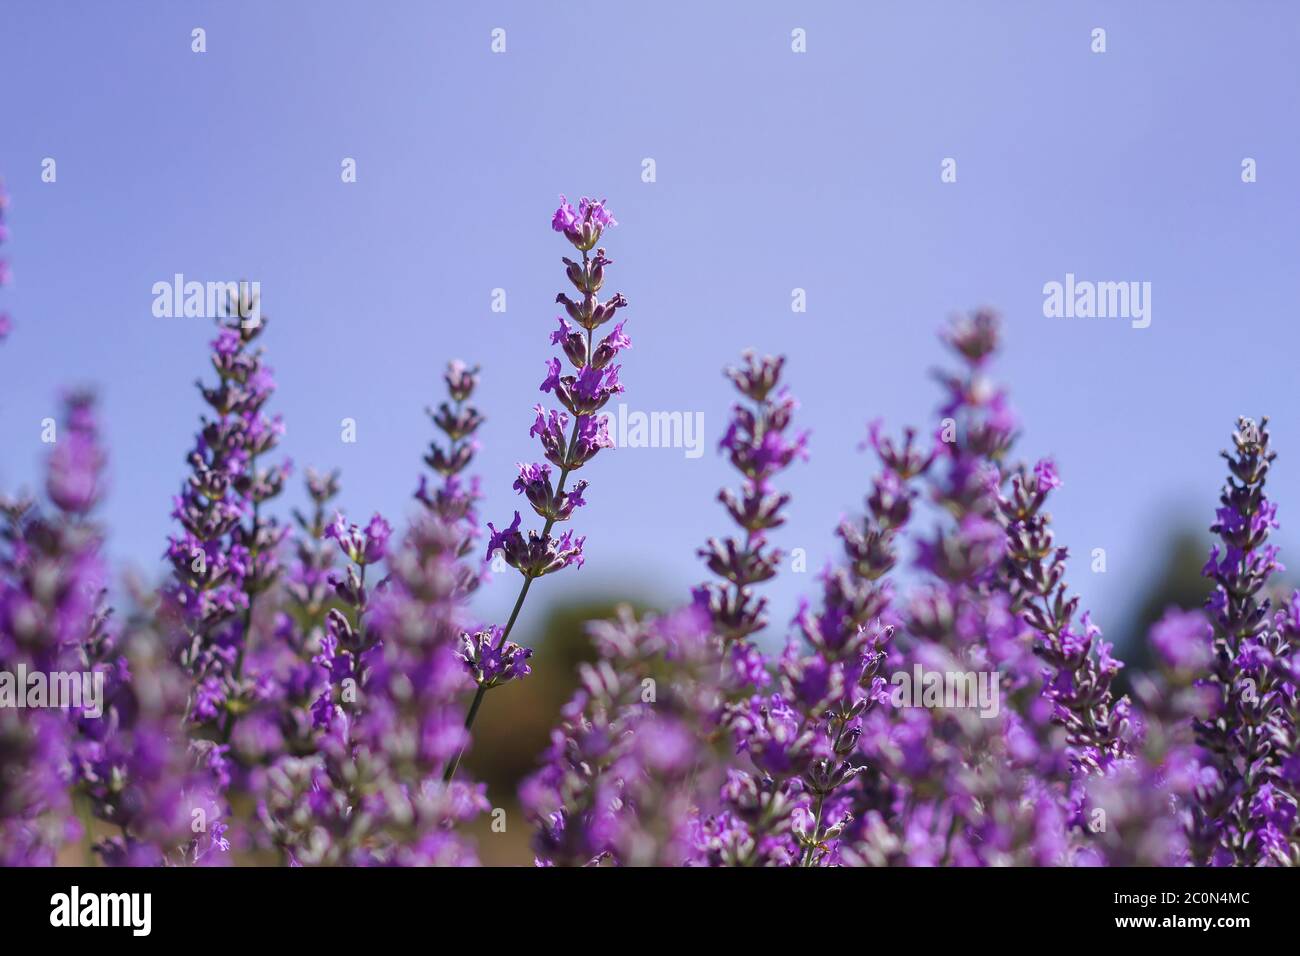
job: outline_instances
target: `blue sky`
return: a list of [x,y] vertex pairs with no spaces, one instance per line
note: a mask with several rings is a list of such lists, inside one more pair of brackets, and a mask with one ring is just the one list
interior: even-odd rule
[[[1054,506],[1059,537],[1075,551],[1072,580],[1104,628],[1116,627],[1150,573],[1164,532],[1176,520],[1208,524],[1222,475],[1218,453],[1237,414],[1272,414],[1279,457],[1274,483],[1284,525],[1300,492],[1300,427],[1294,401],[1300,145],[1300,9],[1291,3],[533,3],[143,2],[125,6],[8,0],[0,33],[0,170],[10,193],[12,286],[0,294],[17,327],[0,351],[0,487],[31,486],[43,457],[39,426],[63,384],[99,385],[112,450],[111,549],[120,561],[156,568],[201,402],[192,382],[206,371],[207,323],[150,314],[155,281],[257,278],[271,323],[264,341],[281,387],[272,405],[288,422],[284,451],[299,464],[342,467],[347,511],[405,513],[432,430],[421,409],[441,395],[440,370],[451,356],[483,365],[485,519],[509,521],[515,461],[537,456],[526,434],[549,346],[565,245],[547,226],[558,192],[606,196],[622,225],[608,236],[612,285],[630,298],[624,398],[631,409],[704,412],[710,451],[694,461],[675,449],[624,449],[598,459],[577,531],[587,534],[588,567],[544,581],[534,600],[593,592],[678,598],[706,574],[693,550],[727,522],[713,495],[729,474],[714,450],[731,396],[719,370],[747,347],[785,354],[813,455],[788,475],[794,500],[780,544],[807,549],[813,568],[832,556],[834,523],[860,507],[871,464],[857,449],[867,421],[928,422],[939,397],[926,373],[943,359],[934,334],[949,313],[987,303],[1004,312],[1008,347],[998,368],[1025,420],[1024,455],[1054,454],[1066,483]],[[1152,323],[1043,317],[1043,284],[1065,278],[1152,283]],[[812,576],[787,573],[772,589],[775,621],[787,620]],[[481,596],[485,616],[507,610],[516,582],[498,579]],[[1091,575],[1084,559],[1091,547],[1107,548],[1108,573]],[[358,182],[340,182],[342,158],[357,159]],[[340,442],[342,418],[357,419],[358,442]],[[1258,182],[1241,182],[1242,158],[1257,160]],[[206,29],[207,53],[191,53],[192,28]],[[57,183],[40,182],[43,158],[57,160]],[[957,183],[940,182],[940,162],[956,159]],[[492,289],[507,290],[507,312],[490,311]],[[792,29],[806,30],[807,53],[791,52]],[[807,312],[791,312],[793,288],[806,289]],[[492,29],[506,30],[506,53],[490,51]],[[1095,27],[1106,29],[1106,53],[1090,52]],[[641,182],[643,159],[655,159],[657,182]],[[282,511],[302,499],[296,481]]]

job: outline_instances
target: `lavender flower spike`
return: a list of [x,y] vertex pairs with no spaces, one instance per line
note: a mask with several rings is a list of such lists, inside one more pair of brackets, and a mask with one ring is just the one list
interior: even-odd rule
[[1215,781],[1203,784],[1192,818],[1193,862],[1212,865],[1294,864],[1300,855],[1300,833],[1297,829],[1297,776],[1294,751],[1297,674],[1295,663],[1297,598],[1286,609],[1273,616],[1265,589],[1272,574],[1280,569],[1277,547],[1266,543],[1270,530],[1277,528],[1276,507],[1263,493],[1267,475],[1276,453],[1271,450],[1267,417],[1258,423],[1242,417],[1233,436],[1234,453],[1222,452],[1230,471],[1212,529],[1223,543],[1213,547],[1203,573],[1217,584],[1206,605],[1214,626],[1213,655],[1205,685],[1213,695],[1214,714],[1195,724],[1198,742],[1207,750]]
[[[499,553],[506,563],[520,572],[524,579],[512,611],[503,629],[464,636],[465,659],[478,685],[466,717],[465,728],[471,728],[487,690],[510,678],[527,675],[524,650],[507,642],[534,579],[582,563],[585,538],[569,532],[552,538],[553,526],[570,518],[585,502],[586,481],[579,481],[572,491],[565,491],[570,474],[590,462],[603,449],[613,446],[605,419],[597,414],[612,396],[624,390],[614,358],[631,344],[620,321],[598,342],[595,332],[628,303],[620,292],[603,302],[598,298],[610,261],[598,244],[606,228],[617,224],[603,202],[583,198],[576,211],[563,196],[551,222],[554,230],[563,233],[581,255],[581,262],[563,256],[566,275],[576,292],[576,299],[560,292],[555,299],[581,331],[559,318],[559,329],[550,336],[553,345],[559,345],[573,371],[563,374],[564,362],[556,356],[548,361],[540,390],[554,395],[564,411],[535,406],[536,417],[529,434],[539,439],[545,459],[558,471],[553,484],[549,465],[523,463],[514,486],[544,521],[541,531],[520,531],[521,517],[517,511],[511,524],[499,531],[491,524],[487,554]],[[460,754],[446,766],[444,781],[454,778]],[[510,664],[499,663],[510,648]]]
[[[264,756],[262,743],[241,740],[234,734],[235,724],[265,709],[263,661],[254,651],[254,602],[279,579],[279,549],[286,529],[264,513],[263,505],[280,494],[291,467],[289,461],[269,466],[261,464],[276,447],[284,430],[282,421],[264,412],[275,387],[273,376],[253,342],[267,329],[267,319],[249,328],[239,318],[248,314],[255,304],[243,294],[232,294],[211,346],[210,360],[217,377],[213,384],[196,383],[211,415],[203,418],[195,444],[187,459],[191,468],[172,512],[181,529],[170,537],[166,552],[174,577],[163,596],[176,661],[190,674],[193,688],[189,716],[196,752],[224,778],[242,788]],[[232,778],[224,767],[231,757],[238,779]]]

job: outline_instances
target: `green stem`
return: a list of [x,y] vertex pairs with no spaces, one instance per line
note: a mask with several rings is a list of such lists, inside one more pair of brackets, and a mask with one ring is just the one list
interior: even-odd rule
[[[827,794],[823,792],[818,795],[814,817],[814,827],[811,842],[806,846],[804,855],[800,865],[808,868],[811,864],[814,850],[821,839],[821,824],[825,798]],[[832,746],[832,753],[838,755],[840,743],[847,725],[847,721],[841,719]]]
[[811,841],[807,844],[800,867],[810,867],[814,850],[819,842],[822,816],[825,798],[825,793],[819,793],[814,816],[814,826]]

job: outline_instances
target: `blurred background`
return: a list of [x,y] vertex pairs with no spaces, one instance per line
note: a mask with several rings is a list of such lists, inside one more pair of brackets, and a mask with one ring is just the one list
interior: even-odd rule
[[[531,3],[157,2],[115,5],[8,0],[0,30],[0,172],[10,196],[12,284],[0,297],[15,326],[0,352],[0,488],[32,487],[45,453],[39,433],[63,385],[95,384],[103,398],[114,482],[105,512],[116,562],[155,576],[201,402],[192,382],[206,372],[207,320],[153,317],[153,283],[172,279],[260,281],[287,453],[299,467],[342,468],[345,508],[354,519],[407,513],[431,429],[422,408],[441,398],[440,370],[452,356],[482,365],[484,520],[510,522],[516,461],[538,457],[527,432],[549,348],[566,244],[548,228],[559,194],[605,196],[622,224],[608,235],[609,287],[630,297],[624,400],[630,411],[703,412],[706,451],[627,447],[598,460],[577,531],[587,535],[588,566],[535,587],[516,634],[538,648],[534,678],[494,695],[481,726],[498,744],[469,758],[502,806],[547,739],[536,714],[553,715],[586,648],[581,623],[622,601],[667,608],[705,575],[693,551],[727,522],[713,495],[729,474],[716,452],[731,395],[720,370],[748,347],[785,355],[813,456],[787,473],[793,502],[778,544],[806,550],[808,574],[784,573],[771,587],[773,644],[834,550],[833,526],[860,507],[872,466],[858,448],[868,420],[929,424],[939,395],[927,373],[944,360],[934,334],[951,311],[992,304],[1005,315],[1006,350],[997,368],[1023,418],[1022,456],[1055,456],[1066,485],[1054,496],[1057,537],[1072,548],[1071,583],[1122,656],[1141,666],[1145,628],[1170,603],[1195,606],[1227,439],[1237,415],[1272,415],[1284,559],[1291,502],[1300,500],[1300,418],[1293,413],[1300,96],[1300,8],[1284,2],[878,3]],[[1083,280],[1151,282],[1151,323],[1043,317],[1043,286],[1070,273]],[[475,612],[499,621],[515,598],[512,578],[485,586]],[[482,846],[487,860],[527,860],[522,825]],[[305,499],[297,482],[281,500],[284,514]],[[1092,549],[1106,550],[1106,573],[1090,571]],[[342,419],[356,420],[357,442],[342,442]],[[1242,182],[1243,160],[1254,159],[1258,181]],[[941,164],[951,158],[958,177],[942,183]],[[339,174],[354,159],[356,183]]]

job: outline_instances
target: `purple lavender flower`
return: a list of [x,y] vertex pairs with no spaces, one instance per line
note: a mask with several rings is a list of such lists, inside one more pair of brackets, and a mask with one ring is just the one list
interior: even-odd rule
[[534,841],[538,865],[675,865],[705,862],[699,794],[717,793],[723,782],[723,764],[707,742],[716,727],[716,681],[720,660],[707,616],[691,607],[670,615],[638,621],[626,607],[615,621],[592,624],[589,629],[599,656],[597,663],[580,667],[580,687],[563,711],[541,769],[521,786],[520,797],[537,829]]
[[489,522],[487,526],[491,533],[487,548],[488,557],[499,552],[506,563],[519,570],[530,580],[574,565],[580,568],[584,562],[582,550],[586,537],[574,537],[573,532],[565,532],[557,538],[546,533],[529,530],[526,535],[520,531],[521,515],[516,510],[512,524],[499,531]]
[[1044,505],[1051,491],[1061,485],[1052,461],[1042,460],[1029,472],[1022,470],[1012,477],[1010,495],[1000,501],[1000,513],[1006,526],[1007,558],[1004,564],[1014,608],[1037,635],[1036,653],[1049,664],[1045,696],[1053,703],[1055,718],[1067,728],[1074,762],[1085,770],[1102,770],[1129,753],[1125,737],[1131,705],[1126,698],[1115,699],[1109,686],[1122,665],[1111,656],[1110,649],[1086,612],[1077,624],[1073,623],[1079,599],[1069,596],[1063,579],[1068,549],[1055,547]]
[[[791,820],[804,786],[801,772],[830,789],[855,773],[832,766],[824,776],[801,716],[781,697],[752,694],[772,681],[764,655],[746,639],[763,626],[762,605],[751,588],[774,575],[780,554],[767,548],[765,533],[783,524],[782,509],[789,497],[770,490],[770,478],[802,452],[807,436],[785,437],[794,403],[787,393],[775,394],[781,361],[746,356],[746,367],[731,373],[738,387],[757,407],[738,406],[724,445],[746,482],[740,494],[725,491],[720,498],[746,537],[712,541],[700,554],[722,583],[698,588],[694,604],[671,616],[638,622],[625,612],[617,623],[592,627],[601,662],[583,670],[583,687],[566,710],[543,769],[526,784],[522,796],[539,828],[535,845],[541,863],[575,865],[610,862],[628,865],[791,860]],[[700,744],[723,731],[733,739],[728,754]],[[729,767],[731,757],[744,753],[744,770]],[[526,471],[521,480],[526,489],[536,476]]]
[[1152,645],[1168,666],[1183,671],[1198,672],[1210,665],[1212,658],[1212,626],[1204,614],[1198,611],[1183,611],[1172,607],[1152,628],[1150,638]]
[[893,591],[886,577],[897,562],[897,540],[908,523],[916,493],[910,483],[927,472],[936,455],[916,448],[916,432],[908,430],[898,445],[874,422],[869,431],[869,443],[884,465],[867,497],[867,515],[858,523],[843,521],[837,532],[845,549],[846,566],[827,570],[822,574],[822,607],[815,613],[804,603],[796,619],[804,646],[791,639],[780,661],[783,695],[799,709],[801,730],[814,762],[804,776],[811,799],[794,795],[791,832],[795,845],[786,850],[804,866],[842,861],[843,839],[856,837],[861,826],[854,823],[872,803],[867,797],[881,786],[879,779],[868,781],[865,767],[852,761],[867,721],[876,707],[889,701],[881,671],[886,663],[895,629],[891,609]]
[[415,497],[429,510],[450,522],[462,522],[465,526],[467,538],[476,536],[475,506],[480,497],[477,476],[467,486],[460,476],[470,463],[477,448],[477,443],[473,436],[484,420],[477,408],[469,403],[478,382],[478,367],[471,368],[457,359],[448,364],[444,377],[450,400],[442,402],[437,409],[430,408],[426,411],[434,424],[442,433],[447,443],[446,448],[436,440],[432,442],[424,460],[442,479],[441,487],[433,490],[425,476],[421,476]]
[[373,515],[366,527],[362,529],[347,522],[339,512],[334,521],[325,529],[324,536],[337,542],[344,555],[358,565],[375,564],[385,557],[392,526],[378,513]]
[[[161,643],[135,624],[125,633],[113,629],[103,600],[106,575],[100,556],[102,536],[89,516],[101,495],[105,461],[90,395],[75,392],[65,398],[63,430],[47,465],[46,485],[53,507],[44,514],[29,504],[4,503],[7,524],[0,553],[0,670],[10,672],[19,665],[40,672],[90,672],[104,684],[95,713],[87,702],[67,714],[52,710],[23,711],[0,706],[0,776],[9,781],[0,800],[0,861],[53,863],[53,852],[64,839],[77,839],[80,829],[71,814],[71,795],[83,795],[95,817],[114,825],[118,835],[97,841],[96,849],[107,864],[209,863],[221,857],[222,809],[210,774],[194,765],[183,740],[163,732],[176,725],[184,702],[183,683],[158,656]],[[8,758],[24,755],[16,773],[4,766]]]
[[[7,693],[27,694],[28,688],[11,686],[16,673],[49,674],[84,671],[83,652],[104,625],[101,601],[107,575],[101,559],[102,533],[87,519],[102,489],[105,457],[99,442],[92,397],[85,392],[65,395],[62,433],[47,463],[46,482],[52,507],[43,510],[30,500],[0,499],[4,523],[0,531],[0,670],[11,683]],[[0,704],[0,822],[0,865],[52,865],[59,846],[80,834],[70,799],[75,727],[60,710],[15,708],[12,700]]]
[[[595,248],[605,229],[617,224],[602,202],[583,198],[576,213],[563,196],[551,223],[555,230],[564,234],[581,254],[581,263],[565,257],[566,275],[580,296],[576,301],[563,293],[556,296],[570,318],[585,330],[585,340],[561,319],[559,330],[551,336],[552,344],[559,344],[575,373],[561,375],[563,364],[559,358],[549,360],[541,391],[554,393],[566,411],[535,406],[536,419],[528,434],[539,439],[545,459],[559,471],[552,486],[549,468],[540,464],[522,464],[515,488],[526,496],[545,523],[540,531],[521,532],[518,511],[510,525],[499,531],[491,522],[487,554],[499,553],[506,564],[521,572],[523,582],[512,613],[495,638],[496,646],[471,646],[471,668],[504,649],[534,579],[570,567],[582,567],[584,537],[567,531],[558,537],[551,536],[556,523],[570,519],[575,509],[585,503],[586,482],[579,482],[573,492],[565,492],[570,474],[590,462],[602,449],[613,447],[606,420],[596,414],[612,395],[622,392],[618,366],[607,365],[611,358],[629,344],[621,323],[597,346],[593,339],[595,331],[628,304],[620,292],[602,303],[597,296],[604,283],[606,267],[612,264],[602,248]],[[497,682],[483,678],[480,669],[480,680],[466,718],[466,728],[471,727],[485,694]],[[458,759],[448,763],[443,779],[450,782],[456,771]],[[527,668],[520,668],[510,676],[525,676]],[[570,414],[574,423],[566,439]]]
[[[311,755],[285,756],[272,765],[259,815],[268,834],[289,862],[298,865],[463,865],[475,862],[473,850],[454,829],[489,808],[481,786],[439,780],[440,772],[469,741],[458,704],[472,683],[454,649],[463,626],[463,602],[479,580],[461,561],[464,527],[430,512],[417,517],[400,546],[387,557],[390,573],[385,585],[371,595],[360,581],[364,569],[335,586],[350,613],[331,610],[318,662],[331,686],[317,702],[316,734]],[[525,667],[511,644],[489,667],[499,679],[505,669]]]
[[765,626],[766,599],[757,597],[752,586],[773,577],[782,553],[768,547],[767,532],[785,523],[781,512],[789,497],[773,491],[770,480],[796,458],[806,454],[807,432],[786,436],[796,404],[788,392],[777,389],[784,359],[744,354],[744,366],[726,372],[741,393],[755,403],[753,408],[738,404],[733,407],[732,417],[720,445],[744,480],[739,493],[726,489],[718,497],[744,532],[744,538],[712,539],[698,553],[725,583],[706,583],[694,591],[695,601],[708,612],[718,635],[726,642],[741,641]]
[[[166,554],[173,570],[173,580],[163,591],[162,610],[176,662],[189,674],[192,688],[187,708],[193,761],[217,779],[221,789],[256,797],[267,765],[285,745],[284,726],[277,711],[283,702],[275,674],[285,648],[275,640],[262,640],[254,607],[268,605],[258,597],[273,588],[280,578],[280,546],[287,530],[265,511],[265,505],[280,494],[291,464],[263,465],[284,432],[282,421],[264,412],[274,389],[273,376],[253,342],[267,329],[267,319],[248,327],[240,318],[251,313],[255,304],[243,292],[232,296],[212,342],[210,358],[218,379],[212,384],[197,383],[212,416],[203,418],[194,449],[188,457],[191,470],[172,511],[181,529],[170,537]],[[242,847],[262,837],[241,828],[230,829],[230,839]]]
[[1272,574],[1280,568],[1276,547],[1267,543],[1269,531],[1277,527],[1276,506],[1264,496],[1264,485],[1276,453],[1271,450],[1267,418],[1258,423],[1242,417],[1233,436],[1234,452],[1222,452],[1230,471],[1212,529],[1223,543],[1213,548],[1203,573],[1217,585],[1206,605],[1214,625],[1212,652],[1204,685],[1212,695],[1212,712],[1195,724],[1198,742],[1205,750],[1214,781],[1199,788],[1192,818],[1192,850],[1195,863],[1251,865],[1294,863],[1300,856],[1300,835],[1295,826],[1299,783],[1290,771],[1293,757],[1286,742],[1295,740],[1297,685],[1294,664],[1298,633],[1287,610],[1273,615],[1266,587]]
[[191,748],[184,735],[175,733],[186,713],[186,675],[163,656],[164,640],[147,626],[136,626],[126,634],[106,634],[88,643],[87,663],[105,676],[105,713],[99,720],[81,719],[73,752],[73,769],[77,790],[87,798],[94,814],[117,832],[96,842],[95,849],[107,866],[218,865],[229,862],[229,811],[222,794],[229,784],[226,747]]
[[532,671],[527,662],[533,651],[513,643],[501,641],[501,628],[493,627],[473,634],[463,633],[461,638],[459,655],[476,683],[481,686],[493,687],[513,679],[526,677]]
[[529,464],[519,463],[519,475],[513,486],[517,492],[524,494],[539,516],[558,521],[568,520],[575,509],[586,503],[583,494],[588,484],[585,480],[579,480],[571,491],[556,493],[551,480],[551,467],[546,464]]
[[576,211],[562,194],[561,202],[552,219],[552,227],[555,231],[564,233],[579,250],[585,253],[592,249],[599,240],[603,230],[618,223],[605,207],[605,200],[592,200],[583,196]]

